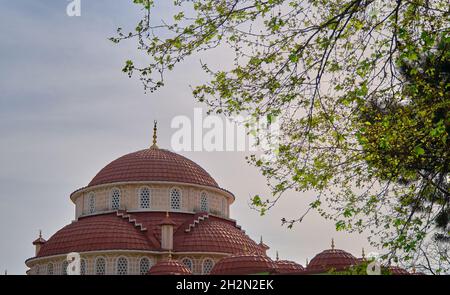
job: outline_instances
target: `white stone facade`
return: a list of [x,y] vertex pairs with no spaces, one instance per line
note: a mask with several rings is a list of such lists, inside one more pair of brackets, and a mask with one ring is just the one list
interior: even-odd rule
[[[119,275],[118,262],[120,258],[125,258],[127,262],[127,275],[143,275],[146,271],[140,267],[145,265],[145,263],[141,264],[142,259],[148,259],[150,267],[156,264],[159,259],[166,259],[168,254],[164,255],[160,253],[152,253],[128,251],[107,251],[101,252],[98,251],[94,252],[80,253],[81,258],[84,262],[85,266],[85,272],[81,275],[97,275],[96,262],[102,258],[105,260],[105,275]],[[27,273],[30,275],[64,275],[63,268],[63,264],[66,258],[65,254],[58,256],[48,257],[32,260],[27,263],[31,269]],[[192,262],[192,269],[193,274],[204,274],[211,262],[213,266],[219,259],[227,256],[223,254],[213,253],[187,253],[175,255],[171,258],[178,260],[182,263],[187,260]]]
[[[204,208],[204,202],[201,197],[206,195],[208,213],[219,216],[229,218],[229,206],[234,201],[234,197],[229,193],[223,190],[209,187],[196,185],[175,183],[137,182],[135,183],[116,183],[109,185],[100,185],[79,190],[72,194],[71,198],[76,207],[75,212],[76,219],[81,216],[97,214],[115,210],[113,199],[113,192],[119,190],[120,192],[120,209],[131,212],[136,211],[153,211],[186,212],[193,213],[201,211],[202,204]],[[176,189],[181,193],[181,205],[179,209],[172,208],[171,203],[171,190]],[[141,194],[146,188],[150,192],[148,208],[142,208],[141,203]]]

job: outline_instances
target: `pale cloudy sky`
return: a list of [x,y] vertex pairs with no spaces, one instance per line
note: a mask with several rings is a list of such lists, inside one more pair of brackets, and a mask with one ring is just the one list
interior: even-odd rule
[[[86,185],[101,168],[121,155],[148,147],[151,141],[153,119],[159,122],[159,147],[170,148],[170,136],[176,131],[170,128],[171,119],[179,114],[193,118],[194,107],[203,107],[193,101],[189,85],[194,85],[205,78],[200,68],[199,56],[194,57],[181,65],[167,77],[166,86],[155,94],[145,94],[138,79],[130,79],[120,71],[125,60],[130,58],[140,60],[133,43],[115,45],[106,39],[113,36],[117,27],[133,28],[140,16],[139,10],[130,1],[82,0],[82,16],[69,18],[66,14],[66,5],[70,2],[63,0],[0,0],[0,246],[0,271],[8,270],[10,274],[25,274],[25,260],[35,254],[31,243],[41,228],[46,239],[74,218],[74,207],[69,198],[71,192]],[[315,194],[288,193],[277,207],[262,218],[248,206],[251,195],[267,193],[265,180],[254,167],[248,166],[243,152],[184,152],[183,155],[198,163],[210,173],[220,185],[236,194],[236,201],[231,208],[231,214],[253,239],[259,240],[261,234],[270,248],[269,253],[273,257],[278,249],[281,258],[294,260],[304,265],[306,259],[329,247],[331,238],[335,238],[336,246],[359,256],[363,246],[368,253],[372,250],[363,236],[335,232],[333,223],[325,221],[315,214],[311,214],[303,223],[290,230],[280,225],[281,216],[295,217],[302,213]],[[217,66],[229,56],[229,52],[221,50],[200,56],[203,60]],[[160,10],[162,17],[168,12]]]

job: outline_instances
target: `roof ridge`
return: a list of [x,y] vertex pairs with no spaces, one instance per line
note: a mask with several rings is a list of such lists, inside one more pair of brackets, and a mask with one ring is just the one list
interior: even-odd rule
[[205,213],[204,212],[202,216],[200,212],[198,216],[196,217],[198,218],[193,217],[195,218],[192,223],[191,222],[185,230],[186,234],[187,233],[194,229],[200,222],[204,221],[204,220],[209,218],[209,213]]
[[242,226],[236,223],[238,222],[236,220],[234,223],[234,226],[250,238],[246,233],[246,231],[242,229]]
[[129,214],[125,211],[117,210],[116,212],[116,216],[120,217],[123,219],[127,219],[129,223],[133,224],[133,226],[137,228],[141,231],[143,232],[147,231],[147,228],[144,227],[142,223],[138,223],[135,217],[133,219],[130,214]]

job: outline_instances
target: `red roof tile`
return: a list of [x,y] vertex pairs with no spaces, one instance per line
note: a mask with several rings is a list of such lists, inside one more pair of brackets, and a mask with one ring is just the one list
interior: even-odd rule
[[158,262],[158,263],[151,267],[148,273],[150,275],[189,275],[193,273],[185,266],[176,260],[168,259],[170,260],[162,260]]
[[194,162],[180,155],[164,149],[150,148],[125,155],[113,161],[103,168],[92,180],[88,186],[118,182],[141,181],[164,181],[188,183],[210,186],[218,188],[218,184],[204,169]]
[[242,254],[240,255],[231,256],[223,258],[216,263],[213,268],[211,272],[212,275],[245,275],[263,273],[277,273],[277,267],[275,262],[268,257],[263,255],[247,254]]
[[[161,250],[161,221],[165,220],[166,212],[144,212],[128,213],[120,212],[98,215],[86,216],[66,226],[53,235],[41,248],[38,254],[39,257],[76,252],[82,252],[102,250],[147,250],[156,251]],[[208,216],[198,223],[194,222],[203,214],[172,213],[170,215],[170,221],[174,228],[174,251],[193,252],[214,252],[236,254],[241,253],[245,249],[251,253],[263,254],[263,250],[238,227],[234,221]],[[135,225],[141,223],[143,227]],[[195,223],[194,227],[188,226]],[[130,219],[136,221],[130,223]],[[190,227],[190,231],[186,231]]]
[[[237,227],[235,222],[211,216],[202,220],[200,219],[201,213],[195,215],[193,219],[189,220],[179,227],[174,236],[174,250],[182,252],[194,251],[205,252],[215,252],[235,254],[242,253],[245,249],[250,253],[264,254],[264,250],[254,241],[247,236],[244,231]],[[200,221],[193,226],[190,226],[196,219]]]
[[276,260],[275,263],[277,267],[277,272],[280,274],[296,273],[300,273],[304,271],[305,270],[303,266],[295,262],[286,260]]
[[389,266],[389,270],[392,275],[410,275],[410,273],[406,270],[400,267],[396,266]]
[[356,257],[349,253],[343,250],[337,249],[329,249],[325,250],[318,254],[311,260],[306,269],[306,273],[323,273],[332,270],[340,271],[344,270],[353,265],[357,265],[358,261]]
[[76,221],[66,226],[54,234],[41,248],[38,254],[38,257],[77,252],[117,249],[118,250],[151,250],[159,246],[151,242],[142,231],[127,220],[120,217],[113,213],[80,218]]

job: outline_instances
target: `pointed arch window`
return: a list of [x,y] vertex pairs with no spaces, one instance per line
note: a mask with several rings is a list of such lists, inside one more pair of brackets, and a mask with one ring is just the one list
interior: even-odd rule
[[52,275],[54,274],[53,265],[54,264],[50,263],[47,265],[47,275]]
[[182,264],[192,272],[193,270],[193,263],[192,259],[188,258],[184,258],[183,260],[182,258]]
[[106,273],[106,262],[104,258],[102,257],[100,257],[96,259],[95,266],[95,274],[98,275],[105,275]]
[[128,259],[124,257],[119,257],[117,260],[116,268],[118,276],[119,275],[127,275],[128,273]]
[[67,275],[68,261],[67,262],[66,260],[62,262],[62,269],[61,271],[62,275]]
[[172,188],[170,192],[170,208],[173,210],[180,210],[181,208],[181,196],[182,198],[181,191],[177,188]]
[[203,212],[208,212],[209,210],[208,197],[205,191],[201,193],[200,204],[200,210]]
[[95,212],[95,197],[94,193],[90,193],[88,197],[88,213],[91,214]]
[[202,274],[210,274],[211,271],[214,265],[214,262],[210,259],[206,259],[203,261],[202,268]]
[[226,202],[224,198],[222,198],[221,205],[221,209],[223,216],[226,216]]
[[87,269],[87,263],[85,259],[81,259],[80,264],[80,275],[86,275]]
[[119,210],[120,208],[121,201],[120,198],[120,190],[116,188],[111,191],[111,209],[114,210]]
[[151,206],[151,192],[149,188],[147,187],[143,187],[145,188],[141,188],[139,194],[140,204],[140,208],[145,209],[149,209]]
[[146,257],[144,257],[140,259],[139,265],[139,269],[140,275],[146,275],[150,269],[151,265],[150,259]]

